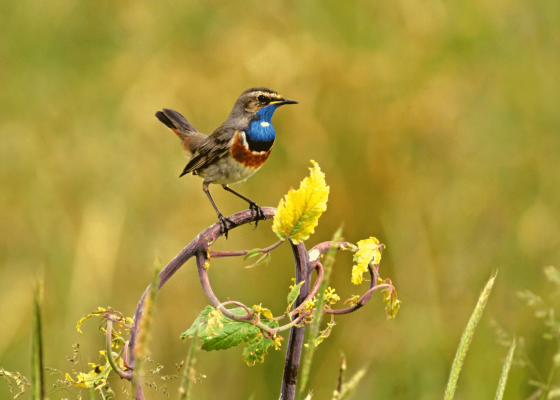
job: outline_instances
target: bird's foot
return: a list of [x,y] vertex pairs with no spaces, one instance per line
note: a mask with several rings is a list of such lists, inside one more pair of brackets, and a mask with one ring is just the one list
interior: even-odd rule
[[250,210],[255,211],[257,217],[255,221],[255,228],[253,229],[256,229],[259,220],[266,220],[266,216],[262,208],[259,206],[254,202],[250,202]]
[[228,224],[235,225],[233,221],[232,221],[228,218],[223,216],[222,214],[218,214],[219,221],[221,225],[223,234],[224,234],[226,241],[228,237],[228,233],[230,229],[230,225],[229,227]]

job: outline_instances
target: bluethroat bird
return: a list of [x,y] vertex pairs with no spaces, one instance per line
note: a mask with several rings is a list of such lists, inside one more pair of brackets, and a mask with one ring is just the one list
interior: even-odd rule
[[177,111],[165,109],[156,113],[156,117],[179,137],[185,150],[192,155],[180,176],[190,173],[203,178],[203,188],[216,212],[226,238],[228,233],[229,225],[234,223],[220,213],[210,194],[209,189],[209,184],[220,184],[225,190],[234,194],[249,203],[250,209],[255,211],[257,215],[256,225],[260,219],[265,219],[264,212],[255,202],[231,189],[228,185],[244,181],[255,173],[262,166],[269,156],[275,141],[275,130],[270,121],[274,112],[279,106],[287,104],[298,104],[294,100],[284,99],[278,92],[262,87],[245,90],[236,101],[230,114],[224,123],[208,136],[198,131]]

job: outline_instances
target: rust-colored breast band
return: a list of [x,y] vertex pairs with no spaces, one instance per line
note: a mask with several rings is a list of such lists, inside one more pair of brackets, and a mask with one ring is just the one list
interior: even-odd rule
[[267,159],[270,153],[272,148],[265,152],[253,152],[246,147],[239,136],[239,131],[237,131],[234,136],[231,150],[233,158],[240,163],[249,168],[258,168],[262,166]]

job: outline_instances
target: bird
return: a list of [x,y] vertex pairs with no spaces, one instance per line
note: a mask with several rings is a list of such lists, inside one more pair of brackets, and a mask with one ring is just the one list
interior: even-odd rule
[[249,203],[250,209],[256,213],[255,229],[259,220],[266,219],[262,208],[252,200],[231,189],[228,185],[245,181],[261,168],[269,156],[275,141],[276,135],[271,119],[276,109],[283,105],[299,103],[285,98],[275,91],[264,87],[255,87],[244,91],[236,101],[231,112],[223,124],[218,127],[211,135],[205,135],[194,128],[183,115],[176,111],[164,108],[155,114],[158,119],[180,138],[183,148],[192,156],[179,177],[191,173],[203,179],[202,189],[207,196],[216,212],[223,233],[226,239],[233,222],[219,211],[209,191],[209,184],[221,184],[223,189],[239,197]]

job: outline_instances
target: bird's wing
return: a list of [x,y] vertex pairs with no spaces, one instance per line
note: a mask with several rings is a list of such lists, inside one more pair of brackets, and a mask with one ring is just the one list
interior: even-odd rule
[[193,172],[210,164],[215,160],[223,156],[229,152],[231,148],[231,144],[230,142],[234,135],[237,129],[231,128],[220,127],[209,136],[206,139],[197,149],[185,167],[180,177],[190,172]]

